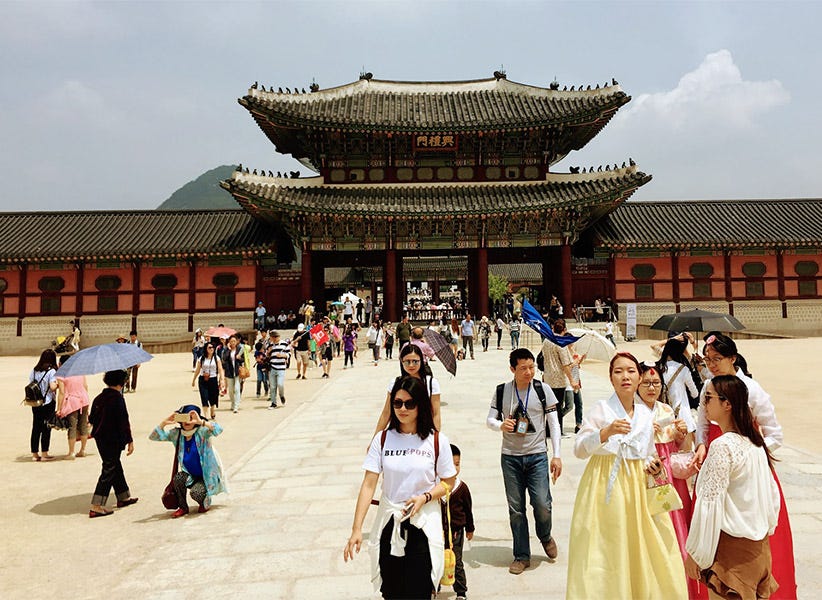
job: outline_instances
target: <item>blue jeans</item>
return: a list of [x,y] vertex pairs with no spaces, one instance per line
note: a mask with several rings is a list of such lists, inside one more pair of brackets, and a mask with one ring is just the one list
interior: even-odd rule
[[527,488],[533,511],[537,536],[541,542],[547,542],[551,538],[552,518],[552,501],[549,482],[549,462],[546,452],[520,456],[501,455],[501,464],[508,508],[510,525],[513,537],[513,552],[515,560],[530,560],[531,553],[525,499],[525,492]]
[[277,405],[277,395],[279,394],[280,399],[284,399],[284,389],[286,374],[286,370],[282,369],[277,369],[271,368],[269,371],[269,381],[270,401],[272,405]]
[[520,332],[518,331],[511,331],[510,333],[512,349],[513,350],[517,349],[519,346],[519,340]]

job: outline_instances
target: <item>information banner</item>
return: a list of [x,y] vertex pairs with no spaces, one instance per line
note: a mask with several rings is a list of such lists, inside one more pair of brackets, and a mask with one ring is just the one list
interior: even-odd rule
[[626,340],[629,341],[636,339],[637,311],[637,305],[634,303],[630,303],[626,305]]

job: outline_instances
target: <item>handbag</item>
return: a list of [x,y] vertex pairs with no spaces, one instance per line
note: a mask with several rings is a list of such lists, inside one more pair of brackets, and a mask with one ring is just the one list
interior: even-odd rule
[[446,488],[445,505],[446,519],[444,535],[445,540],[444,557],[444,567],[443,574],[440,581],[440,585],[452,586],[455,581],[456,556],[453,550],[453,536],[451,528],[450,509],[450,488],[443,480],[440,483]]
[[244,365],[240,365],[238,371],[238,375],[241,380],[243,380],[247,379],[250,375],[249,369]]
[[676,510],[682,509],[683,505],[678,493],[668,479],[667,471],[663,468],[659,476],[655,477],[648,475],[647,482],[647,497],[648,507],[651,515],[655,515]]
[[691,464],[695,456],[695,452],[691,451],[689,452],[680,452],[674,453],[669,456],[669,462],[673,477],[677,479],[688,479],[697,473],[696,467]]
[[66,430],[70,428],[70,422],[68,416],[64,417],[61,417],[54,413],[49,418],[46,422],[47,426],[52,429],[59,430]]
[[178,468],[178,459],[180,438],[182,438],[182,434],[181,432],[175,445],[175,453],[170,483],[165,488],[161,498],[162,503],[166,509],[171,510],[179,508],[179,501],[173,484]]

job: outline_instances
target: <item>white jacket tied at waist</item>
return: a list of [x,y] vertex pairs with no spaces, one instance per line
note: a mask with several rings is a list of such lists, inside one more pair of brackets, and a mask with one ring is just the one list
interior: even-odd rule
[[[390,555],[401,557],[405,555],[406,540],[402,537],[400,528],[404,505],[390,502],[384,495],[380,498],[377,515],[369,539],[369,549],[371,558],[372,574],[372,581],[375,591],[379,591],[382,581],[379,565],[380,541],[383,530],[391,517],[394,516]],[[439,502],[427,502],[409,521],[411,525],[421,530],[427,537],[432,566],[431,571],[431,580],[435,590],[444,572],[444,543],[441,512]]]

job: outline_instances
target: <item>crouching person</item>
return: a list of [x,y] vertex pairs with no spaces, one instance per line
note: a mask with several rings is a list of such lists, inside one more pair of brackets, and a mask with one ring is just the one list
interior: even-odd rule
[[173,443],[176,449],[177,471],[173,479],[174,488],[178,499],[179,507],[171,516],[176,519],[189,513],[187,498],[189,491],[193,500],[199,504],[198,512],[203,513],[208,511],[213,496],[228,491],[219,457],[212,444],[212,438],[222,433],[222,427],[215,421],[204,420],[199,406],[193,405],[185,405],[170,415],[151,432],[149,439],[153,441],[165,441]]

